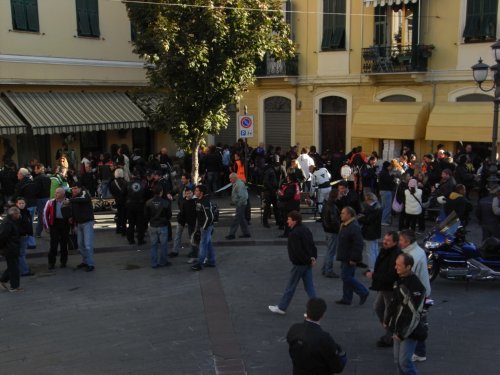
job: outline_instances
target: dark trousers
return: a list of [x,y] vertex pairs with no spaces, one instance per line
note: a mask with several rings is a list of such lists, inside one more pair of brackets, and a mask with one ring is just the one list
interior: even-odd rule
[[5,283],[10,281],[10,286],[13,290],[19,288],[20,284],[19,261],[19,255],[12,256],[10,255],[5,257],[7,265],[7,269],[3,273],[0,279],[1,282]]
[[68,257],[68,240],[69,236],[70,226],[68,221],[64,219],[54,219],[54,224],[50,228],[50,244],[48,256],[48,262],[50,266],[54,266],[56,262],[58,246],[60,247],[60,265],[66,265]]
[[145,231],[144,220],[144,203],[135,203],[127,205],[127,215],[128,225],[127,234],[127,238],[130,243],[134,242],[134,235],[137,227],[137,239],[139,243],[144,242]]
[[116,232],[119,233],[126,234],[127,230],[127,225],[126,206],[123,204],[119,204],[121,205],[117,205],[117,215],[116,228]]
[[414,231],[416,230],[416,226],[418,221],[419,215],[405,214],[405,228],[408,228]]
[[269,192],[265,192],[264,195],[264,202],[263,219],[263,223],[267,225],[271,212],[271,204],[273,208],[273,213],[275,217],[276,223],[278,225],[282,225],[281,216],[277,207],[277,199],[276,194]]

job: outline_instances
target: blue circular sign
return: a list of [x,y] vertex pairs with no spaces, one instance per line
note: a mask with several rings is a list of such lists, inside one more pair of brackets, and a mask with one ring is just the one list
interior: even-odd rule
[[240,122],[242,127],[244,128],[248,128],[252,127],[252,119],[249,117],[242,117]]

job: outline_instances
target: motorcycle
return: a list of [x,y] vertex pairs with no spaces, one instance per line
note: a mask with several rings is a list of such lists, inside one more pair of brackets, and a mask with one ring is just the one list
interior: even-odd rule
[[426,237],[424,241],[424,248],[428,255],[428,269],[431,282],[439,275],[445,279],[480,280],[489,280],[500,279],[500,239],[493,237],[487,238],[479,248],[473,243],[466,241],[465,236],[465,231],[456,213],[452,212],[449,216],[435,227]]

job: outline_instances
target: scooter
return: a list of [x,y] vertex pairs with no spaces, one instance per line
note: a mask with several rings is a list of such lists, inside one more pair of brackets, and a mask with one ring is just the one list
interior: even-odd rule
[[439,275],[445,279],[480,280],[491,280],[500,279],[500,239],[493,237],[487,238],[479,248],[473,243],[466,241],[465,236],[465,231],[456,213],[452,212],[449,216],[435,227],[426,237],[424,241],[424,248],[428,255],[428,269],[431,282]]

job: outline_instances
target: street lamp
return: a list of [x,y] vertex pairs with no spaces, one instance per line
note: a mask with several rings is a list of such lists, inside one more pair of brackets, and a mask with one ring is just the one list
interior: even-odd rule
[[[497,174],[498,170],[497,165],[497,150],[498,128],[499,121],[498,120],[500,101],[500,40],[497,40],[491,47],[493,51],[496,64],[491,66],[483,63],[481,58],[479,62],[471,67],[473,73],[473,77],[482,91],[487,92],[494,89],[494,111],[492,136],[491,161],[489,170],[490,174],[488,178],[488,184],[490,189],[498,185],[498,181]],[[493,78],[493,85],[491,88],[485,89],[481,86],[488,76],[488,70],[490,70],[494,73]]]

